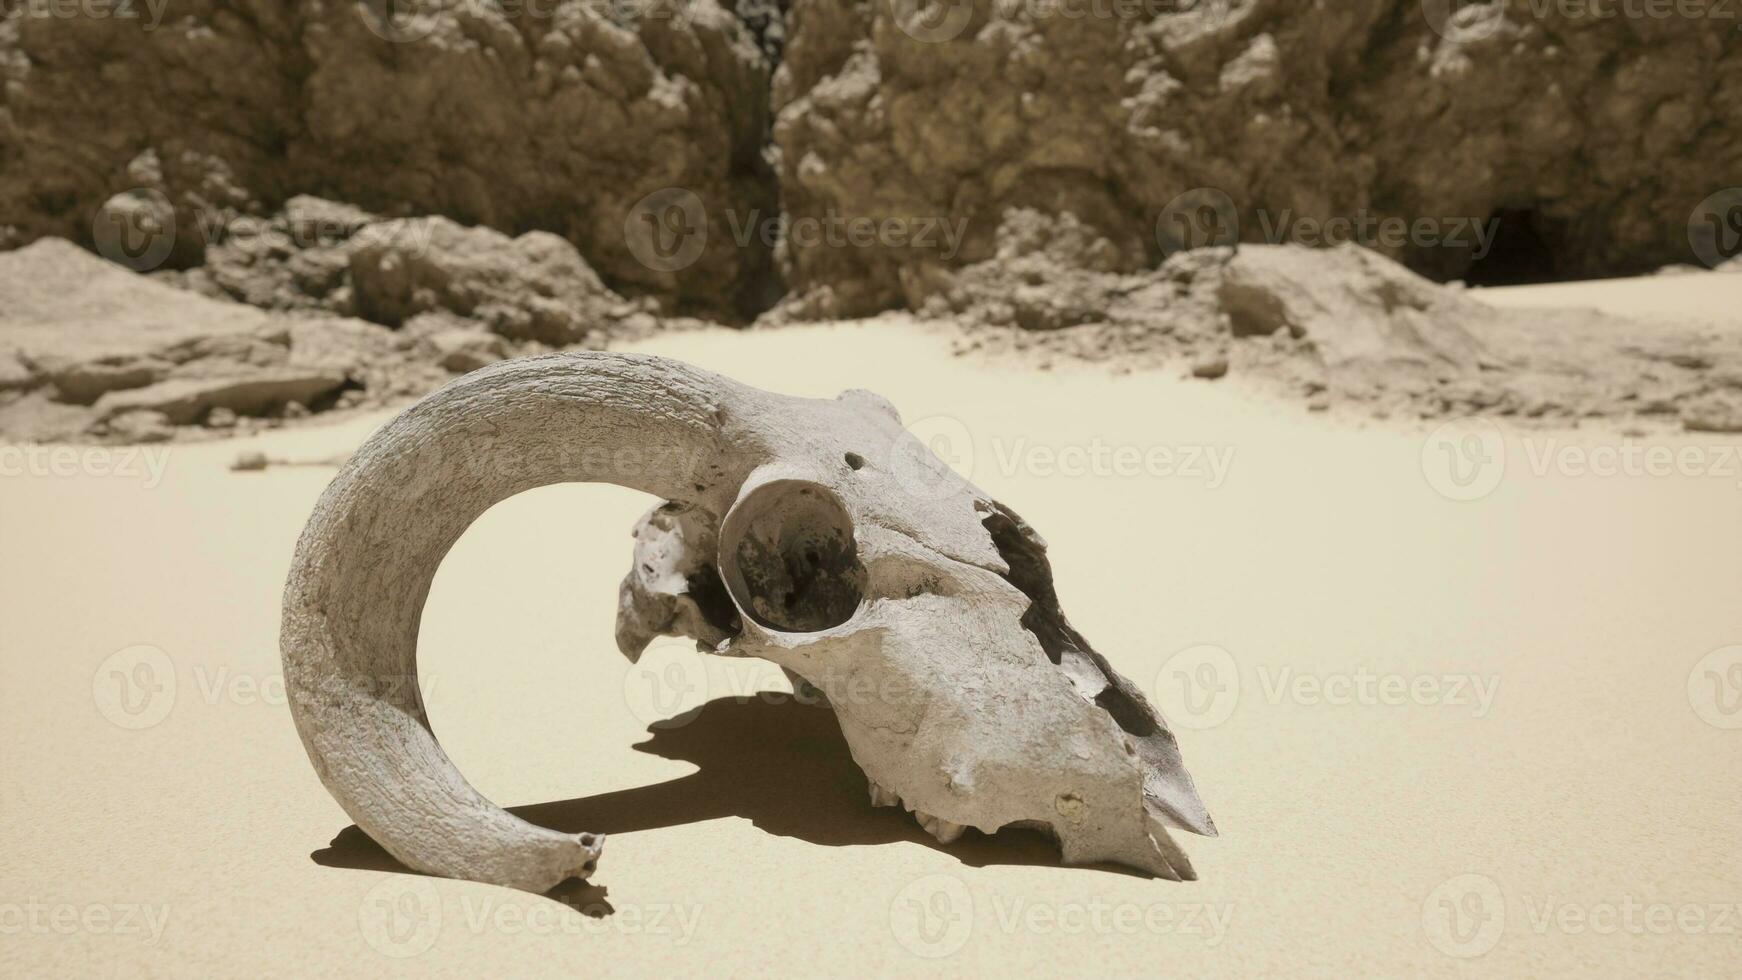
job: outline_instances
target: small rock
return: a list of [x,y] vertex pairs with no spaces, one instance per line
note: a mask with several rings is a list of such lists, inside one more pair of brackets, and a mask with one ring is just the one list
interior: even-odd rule
[[310,413],[307,407],[299,401],[292,400],[285,403],[281,411],[281,416],[286,419],[297,419],[306,418]]
[[128,442],[139,443],[150,443],[166,441],[174,437],[174,428],[169,417],[164,412],[148,409],[139,409],[125,412],[105,420],[109,434]]
[[0,352],[0,391],[26,388],[31,386],[35,376],[13,352]]
[[232,463],[230,469],[237,472],[248,472],[265,470],[269,464],[269,460],[263,452],[257,451],[245,451],[238,454]]
[[430,342],[437,350],[441,366],[454,373],[467,373],[504,359],[509,355],[507,344],[501,336],[476,330],[453,329],[444,331],[431,337]]
[[1191,370],[1194,377],[1209,380],[1221,379],[1228,374],[1230,367],[1229,359],[1224,355],[1213,355],[1201,359],[1194,363]]
[[214,407],[207,415],[205,424],[208,428],[221,429],[233,428],[236,424],[238,417],[234,410],[224,406]]
[[148,409],[164,414],[174,424],[192,424],[214,408],[223,406],[241,415],[261,415],[274,406],[296,403],[301,407],[306,401],[337,389],[344,383],[344,375],[315,371],[268,369],[240,377],[166,380],[141,388],[110,392],[101,397],[94,408],[97,418],[104,420],[141,409]]
[[1709,394],[1682,407],[1681,416],[1684,428],[1688,431],[1731,434],[1742,433],[1742,400],[1726,394]]

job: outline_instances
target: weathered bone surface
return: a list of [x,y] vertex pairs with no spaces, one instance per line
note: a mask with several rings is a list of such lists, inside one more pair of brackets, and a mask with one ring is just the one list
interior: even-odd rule
[[866,391],[815,401],[766,393],[667,359],[587,352],[505,362],[461,378],[409,409],[366,442],[322,497],[299,544],[286,592],[282,647],[293,716],[321,780],[360,827],[402,862],[424,872],[538,890],[593,872],[603,838],[540,829],[495,806],[465,782],[432,735],[415,684],[417,628],[430,583],[447,549],[485,508],[521,491],[556,482],[603,481],[643,490],[664,499],[636,528],[634,565],[621,590],[617,640],[633,659],[655,635],[687,635],[715,653],[767,658],[825,695],[868,782],[871,804],[904,807],[941,842],[1017,824],[1050,831],[1070,863],[1114,861],[1175,880],[1195,875],[1168,829],[1215,834],[1165,721],[1063,618],[1041,538],[1011,511],[961,479],[904,431],[893,406]]

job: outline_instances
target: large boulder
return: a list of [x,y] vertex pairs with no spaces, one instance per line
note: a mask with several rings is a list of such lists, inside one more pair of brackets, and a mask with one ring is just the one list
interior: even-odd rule
[[[154,439],[174,434],[170,427],[207,424],[240,416],[279,416],[380,402],[424,393],[448,378],[448,370],[412,336],[375,323],[321,313],[272,312],[171,287],[107,261],[65,240],[48,238],[0,255],[0,439]],[[469,320],[458,320],[486,345],[508,343]],[[141,429],[139,417],[153,423]]]
[[[1283,240],[1315,245],[1354,239],[1435,278],[1614,275],[1698,260],[1689,229],[1724,189],[1742,184],[1742,42],[1723,4],[1637,4],[1462,3],[1457,0],[1095,0],[860,0],[794,0],[774,94],[782,192],[790,233],[780,255],[789,284],[817,315],[848,315],[904,305],[904,278],[929,266],[980,263],[996,253],[998,230],[1012,208],[1071,214],[1102,237],[1094,259],[1112,272],[1152,268],[1175,246]],[[867,218],[876,232],[845,245],[806,230]],[[959,245],[921,231],[967,222]]]
[[441,216],[388,220],[351,206],[299,194],[274,215],[235,222],[224,239],[207,245],[205,264],[197,269],[154,275],[198,292],[266,309],[315,311],[358,317],[396,328],[425,312],[451,315],[512,340],[533,341],[553,346],[602,345],[606,334],[626,330],[626,321],[648,317],[640,303],[631,302],[607,288],[570,242],[548,232],[532,231],[513,238],[486,226],[464,226]]
[[150,280],[59,239],[43,239],[15,251],[0,253],[0,353],[8,353],[42,382],[54,387],[57,399],[74,404],[90,404],[107,391],[142,386],[163,378],[172,367],[171,352],[199,343],[214,344],[226,339],[244,341],[268,322],[268,314],[245,306],[218,302]]
[[193,267],[239,218],[270,213],[299,192],[342,200],[386,216],[442,215],[516,235],[539,230],[567,238],[612,287],[723,315],[748,314],[769,301],[768,248],[712,233],[680,267],[636,257],[647,196],[672,188],[709,228],[728,228],[728,217],[776,209],[774,181],[762,154],[767,132],[769,61],[749,28],[715,0],[650,0],[628,4],[578,0],[499,5],[458,0],[420,0],[416,4],[322,0],[283,4],[236,0],[104,5],[105,16],[49,16],[43,4],[25,4],[0,24],[0,249],[50,235],[70,238],[138,269]]

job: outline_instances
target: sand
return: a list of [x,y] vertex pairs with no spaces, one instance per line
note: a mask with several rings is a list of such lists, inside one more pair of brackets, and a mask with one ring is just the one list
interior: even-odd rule
[[292,546],[331,466],[227,470],[240,450],[299,460],[346,453],[386,415],[226,442],[149,447],[124,462],[119,449],[0,450],[0,975],[374,974],[396,969],[461,975],[1300,974],[1724,975],[1742,959],[1742,649],[1742,520],[1739,439],[1669,434],[1629,440],[1610,430],[1451,429],[1314,414],[1243,386],[1082,367],[1027,373],[947,354],[949,338],[896,317],[870,324],[664,336],[640,345],[773,389],[819,397],[862,386],[888,394],[919,432],[955,440],[954,462],[1048,537],[1064,606],[1086,636],[1169,712],[1221,838],[1183,838],[1202,880],[1181,884],[1057,864],[1038,837],[1014,832],[937,847],[902,814],[872,808],[827,712],[776,698],[733,698],[781,684],[772,668],[697,661],[668,645],[633,669],[612,648],[612,616],[633,522],[650,500],[616,488],[561,486],[524,494],[490,511],[462,539],[437,578],[423,624],[423,684],[435,727],[456,763],[486,795],[551,825],[612,835],[594,881],[545,897],[394,872],[321,788],[292,729],[278,676],[278,601]]

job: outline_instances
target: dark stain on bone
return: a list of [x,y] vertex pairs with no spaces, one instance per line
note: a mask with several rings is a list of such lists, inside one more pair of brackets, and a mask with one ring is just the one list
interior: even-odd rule
[[1146,804],[1158,809],[1175,823],[1200,834],[1215,835],[1214,825],[1204,811],[1185,769],[1176,738],[1135,685],[1112,668],[1065,619],[1058,600],[1044,542],[1018,514],[995,501],[983,521],[999,553],[1011,570],[1003,577],[1032,601],[1019,622],[1034,635],[1050,661],[1062,667],[1067,656],[1079,667],[1086,661],[1105,680],[1105,685],[1093,698],[1093,703],[1105,711],[1120,728],[1134,737],[1137,754],[1146,772],[1145,787]]
[[1153,711],[1139,693],[1105,661],[1067,621],[1059,603],[1044,543],[1026,522],[1005,505],[994,502],[994,510],[982,520],[1010,571],[1003,577],[1032,601],[1019,622],[1035,636],[1051,662],[1061,665],[1068,654],[1091,661],[1108,683],[1093,699],[1124,731],[1140,737],[1162,734],[1173,738],[1157,721]]
[[742,632],[742,623],[737,611],[717,570],[712,564],[706,564],[686,577],[686,591],[706,621],[732,637]]

